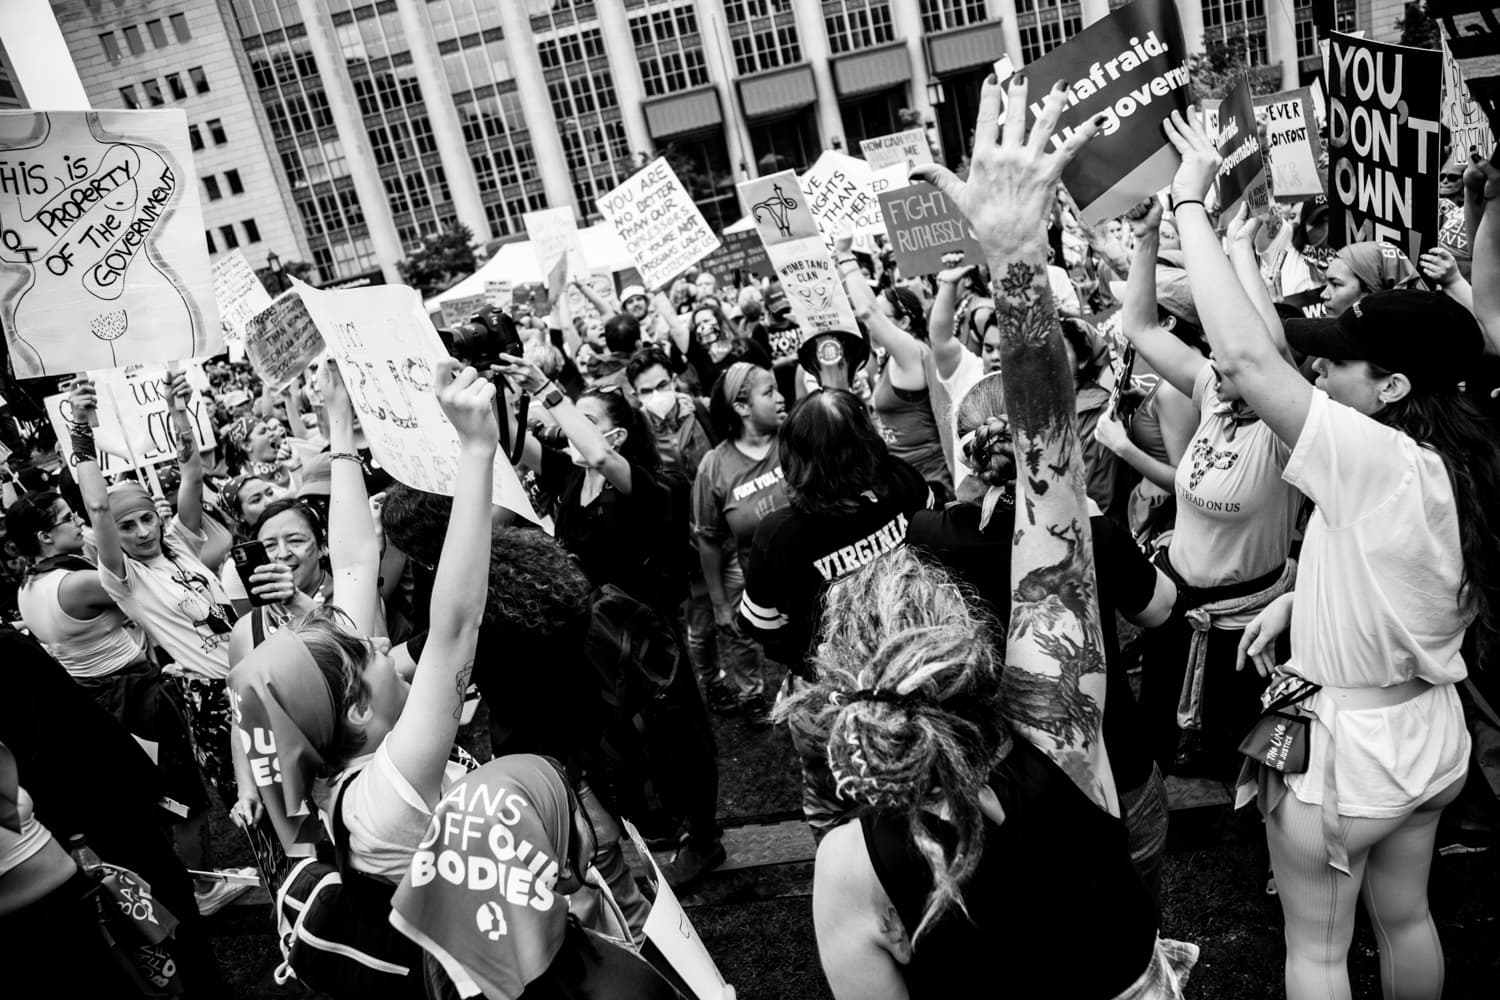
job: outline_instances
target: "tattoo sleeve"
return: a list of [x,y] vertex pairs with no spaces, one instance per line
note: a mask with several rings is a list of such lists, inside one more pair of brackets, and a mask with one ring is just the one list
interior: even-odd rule
[[1073,375],[1049,287],[1045,259],[1041,251],[1004,261],[992,261],[1001,334],[1002,377],[1017,461],[1016,517],[1012,559],[1012,605],[1003,688],[1005,712],[1012,726],[1053,757],[1093,801],[1117,816],[1120,810],[1101,735],[1105,690],[1105,664],[1086,496],[1083,456],[1076,428]]

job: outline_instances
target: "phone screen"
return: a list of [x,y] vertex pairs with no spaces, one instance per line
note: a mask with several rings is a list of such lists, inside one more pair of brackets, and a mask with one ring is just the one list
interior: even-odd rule
[[261,606],[272,602],[258,596],[251,591],[251,577],[256,569],[271,561],[264,544],[259,541],[251,541],[232,546],[231,551],[239,576],[253,605]]

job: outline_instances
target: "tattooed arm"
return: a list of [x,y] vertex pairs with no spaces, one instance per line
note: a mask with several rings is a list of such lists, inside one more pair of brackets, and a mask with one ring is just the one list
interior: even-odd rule
[[1016,509],[1012,556],[1012,604],[1003,688],[1005,710],[1012,727],[1054,758],[1092,800],[1116,816],[1119,806],[1101,735],[1105,690],[1105,664],[1084,482],[1083,457],[1075,423],[1073,377],[1047,278],[1047,224],[1063,167],[1099,126],[1088,122],[1049,152],[1049,143],[1065,101],[1060,87],[1048,95],[1029,137],[1024,134],[1028,87],[1023,79],[1010,85],[1004,134],[996,141],[1000,96],[998,85],[987,81],[982,94],[969,182],[963,185],[943,168],[921,167],[959,206],[973,226],[990,264],[1001,333],[1002,375],[1017,461]]
[[900,967],[911,962],[912,946],[907,930],[875,873],[859,821],[845,823],[828,833],[819,846],[814,872],[813,912],[819,957],[835,1000],[905,1000],[908,994]]
[[473,666],[478,632],[488,593],[492,475],[498,440],[494,385],[480,378],[472,368],[459,369],[457,362],[445,359],[435,372],[434,389],[440,404],[458,434],[457,478],[450,515],[432,590],[429,637],[418,662],[407,701],[386,742],[391,761],[431,807],[437,802],[449,752],[457,731],[463,698]]
[[194,533],[201,533],[203,528],[202,494],[204,478],[204,469],[201,456],[197,448],[190,417],[185,407],[192,391],[181,371],[169,371],[167,389],[180,481],[177,497],[176,518],[183,527]]

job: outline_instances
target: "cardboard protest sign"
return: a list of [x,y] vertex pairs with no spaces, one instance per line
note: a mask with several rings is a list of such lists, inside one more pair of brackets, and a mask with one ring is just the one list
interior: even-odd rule
[[[1493,130],[1500,113],[1500,19],[1496,13],[1495,4],[1489,0],[1427,0],[1426,13],[1440,24],[1444,40],[1460,75],[1467,86],[1470,99],[1480,107]],[[1467,148],[1459,147],[1461,152],[1467,153]]]
[[440,303],[440,307],[443,327],[448,328],[466,322],[474,315],[490,304],[491,300],[488,292],[480,294],[465,296],[447,300]]
[[880,225],[879,207],[869,188],[870,166],[854,157],[829,149],[797,180],[831,252],[836,237]]
[[1439,228],[1437,183],[1440,164],[1440,106],[1441,52],[1380,43],[1336,33],[1332,37],[1329,81],[1329,245],[1338,248],[1357,242],[1382,240],[1396,244],[1414,264],[1422,251],[1436,244]]
[[1272,195],[1276,201],[1299,202],[1323,193],[1325,185],[1317,164],[1322,151],[1311,88],[1301,88],[1255,99],[1257,119],[1264,124],[1265,154],[1269,165]]
[[1446,38],[1441,41],[1444,60],[1442,122],[1451,132],[1453,149],[1461,161],[1472,148],[1487,158],[1495,147],[1491,126],[1483,108],[1474,100]]
[[822,234],[793,171],[789,170],[741,183],[737,186],[761,237],[770,260],[780,279],[805,340],[823,332],[838,331],[852,333],[858,329],[853,311]]
[[661,289],[719,246],[719,241],[665,158],[659,157],[601,198],[596,207],[620,236],[649,289]]
[[559,261],[566,261],[565,279],[568,274],[585,272],[587,266],[582,243],[572,208],[564,207],[524,213],[523,224],[531,243],[533,252],[542,273],[549,276],[556,270]]
[[[132,469],[136,463],[147,465],[175,458],[175,441],[166,394],[166,368],[156,367],[127,373],[117,370],[103,370],[89,373],[97,388],[99,425],[95,430],[101,471],[111,476]],[[186,405],[199,451],[206,451],[216,447],[211,406],[195,388]],[[60,443],[69,441],[67,425],[75,420],[66,392],[44,398],[44,408]],[[190,367],[188,371],[190,385],[203,385],[207,382]],[[70,467],[77,465],[69,454]]]
[[508,310],[513,302],[514,284],[509,281],[485,281],[485,297],[489,305],[497,309]]
[[248,325],[245,342],[246,354],[256,372],[273,391],[278,391],[292,384],[324,349],[324,342],[298,291],[292,290],[282,294],[265,310],[253,317]]
[[700,268],[715,276],[720,285],[736,284],[741,277],[753,275],[758,278],[769,277],[775,273],[758,232],[751,230],[723,233],[722,245],[700,262]]
[[722,1000],[726,984],[701,938],[697,933],[674,891],[666,881],[640,833],[629,820],[622,820],[623,825],[638,854],[650,868],[649,882],[655,887],[655,895],[643,929],[644,936],[654,943],[668,963],[690,989],[697,1000]]
[[1248,79],[1242,74],[1239,81],[1220,105],[1218,151],[1222,160],[1217,178],[1219,214],[1219,225],[1223,227],[1237,211],[1242,201],[1247,203],[1253,215],[1262,215],[1269,206],[1270,199],[1265,166]]
[[244,361],[244,329],[251,317],[270,306],[271,297],[239,249],[222,254],[212,265],[214,289],[223,337],[231,362]]
[[[570,282],[565,289],[565,297],[571,317],[583,319],[588,332],[592,335],[601,335],[604,323],[602,315],[574,284]],[[586,275],[587,283],[592,290],[607,302],[616,298],[612,273],[607,269],[593,269]]]
[[879,200],[896,263],[903,276],[934,275],[945,267],[943,256],[953,253],[962,253],[966,264],[984,264],[983,252],[966,219],[943,193],[930,184],[920,182],[880,195]]
[[0,313],[15,374],[19,378],[211,356],[224,350],[184,112],[179,110],[121,111],[86,112],[0,111],[0,265]]
[[[298,282],[295,287],[340,369],[374,457],[399,481],[417,489],[451,496],[455,487],[459,444],[457,436],[441,409],[431,388],[435,365],[447,355],[436,332],[425,316],[419,294],[409,286],[387,285],[348,290],[320,291]],[[536,522],[540,522],[512,466],[498,453],[494,465],[492,502]]]
[[860,149],[871,170],[878,170],[894,165],[910,167],[915,165],[934,162],[925,129],[915,128],[888,135],[862,140]]
[[1062,178],[1087,223],[1095,224],[1120,215],[1169,184],[1180,160],[1161,127],[1173,109],[1187,114],[1190,90],[1187,53],[1176,7],[1170,0],[1138,0],[1112,12],[1024,68],[1029,83],[1027,120],[1029,129],[1054,83],[1061,80],[1068,88],[1068,99],[1051,140],[1054,149],[1093,117],[1104,115],[1105,124],[1065,169]]
[[1221,101],[1217,99],[1201,99],[1198,103],[1199,114],[1204,126],[1205,132],[1217,147],[1220,125],[1220,113]]

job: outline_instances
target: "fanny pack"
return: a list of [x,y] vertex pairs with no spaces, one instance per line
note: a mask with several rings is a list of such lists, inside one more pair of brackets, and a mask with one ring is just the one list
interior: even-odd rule
[[1320,690],[1322,686],[1289,674],[1275,680],[1262,697],[1264,708],[1262,714],[1239,744],[1238,751],[1253,760],[1283,774],[1300,774],[1307,770],[1309,761],[1313,714],[1299,705]]

